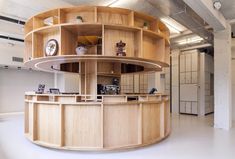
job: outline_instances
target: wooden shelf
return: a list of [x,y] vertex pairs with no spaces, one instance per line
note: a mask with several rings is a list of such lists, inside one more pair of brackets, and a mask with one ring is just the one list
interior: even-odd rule
[[78,24],[77,21],[76,17],[79,16],[81,16],[83,20],[84,23],[92,23],[96,22],[96,8],[91,6],[83,6],[81,7],[64,8],[63,8],[59,10],[60,23],[73,23]]
[[[51,28],[41,29],[33,33],[33,58],[36,58],[45,57],[45,52],[44,54],[46,43],[49,41],[47,40],[53,39],[57,40],[57,41],[60,47],[60,27],[49,27]],[[60,51],[61,51],[59,48],[57,55],[60,55]]]
[[126,42],[126,56],[129,57],[140,57],[141,55],[141,30],[137,28],[133,27],[122,27],[124,26],[119,27],[111,25],[105,25],[104,30],[104,45],[105,43],[104,50],[104,55],[107,56],[116,56],[116,43],[122,40],[125,44]]
[[24,33],[25,35],[32,31],[33,29],[33,18],[30,18],[25,24],[24,29]]
[[158,20],[155,18],[148,15],[136,12],[134,14],[134,26],[136,27],[143,28],[145,22],[146,24],[147,22],[148,30],[154,31],[152,32],[157,32],[158,28]]
[[108,24],[123,25],[130,26],[132,22],[132,16],[131,18],[132,13],[133,12],[127,9],[114,8],[108,7],[97,7],[97,22],[99,23]]
[[[100,24],[80,24],[78,25],[71,24],[67,25],[63,25],[61,29],[61,44],[64,44],[62,45],[61,46],[61,55],[76,55],[76,51],[75,51],[78,44],[78,40],[80,37],[95,36],[98,38],[101,38],[102,36],[102,25]],[[86,54],[101,54],[102,52],[102,45],[100,44],[99,46],[95,45],[91,46],[87,46],[88,50]]]
[[161,61],[164,61],[165,59],[165,40],[158,35],[157,33],[154,33],[150,31],[144,31],[143,38],[143,58],[148,59],[153,59]]
[[[25,28],[26,40],[28,35],[32,34],[32,40],[33,49],[32,54],[32,59],[42,57],[44,57],[44,52],[45,40],[54,37],[57,39],[60,45],[58,55],[77,55],[75,50],[77,46],[78,38],[82,36],[96,36],[102,39],[101,41],[102,45],[99,45],[88,47],[88,55],[116,56],[116,43],[121,40],[126,43],[126,51],[127,57],[134,57],[150,59],[162,62],[168,57],[170,41],[169,40],[169,31],[165,25],[158,19],[141,13],[126,9],[97,6],[77,6],[79,7],[62,8],[50,10],[37,15],[33,17],[28,21],[26,23]],[[76,23],[76,16],[82,16],[84,23]],[[149,23],[148,29],[143,29],[144,22]],[[27,49],[25,50],[30,50],[30,40],[28,40]],[[165,48],[156,45],[164,45]],[[160,40],[165,39],[165,43]],[[48,25],[48,18],[50,23]]]
[[31,60],[33,55],[32,56],[33,52],[33,46],[32,42],[33,36],[32,38],[32,33],[28,35],[25,39],[25,47],[24,54],[25,54],[24,58],[24,62]]
[[46,26],[50,26],[54,25],[59,24],[59,10],[57,9],[52,9],[54,10],[47,11],[37,15],[33,17],[33,29],[41,28],[42,27]]
[[154,32],[150,30],[143,29],[143,34],[144,36],[148,36],[153,38],[156,39],[163,39],[163,35],[159,34],[161,33]]

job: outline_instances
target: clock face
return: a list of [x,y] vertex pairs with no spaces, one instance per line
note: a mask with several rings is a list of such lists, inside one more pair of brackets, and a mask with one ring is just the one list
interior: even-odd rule
[[52,39],[48,41],[45,47],[45,52],[46,56],[53,56],[57,54],[58,50],[58,42],[54,39]]

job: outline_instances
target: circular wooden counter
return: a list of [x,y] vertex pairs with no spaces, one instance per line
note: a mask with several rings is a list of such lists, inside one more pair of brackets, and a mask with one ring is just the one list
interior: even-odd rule
[[159,94],[153,95],[115,95],[117,96],[108,95],[98,96],[98,98],[82,95],[62,95],[26,93],[25,98],[25,134],[27,138],[36,144],[52,148],[75,150],[113,150],[139,147],[155,143],[167,137],[170,132],[170,125],[169,100],[168,96]]
[[[167,137],[170,132],[170,123],[169,96],[159,94],[153,95],[139,94],[149,92],[147,82],[144,75],[138,76],[138,81],[134,84],[139,88],[134,90],[129,84],[134,82],[127,80],[121,80],[122,74],[130,74],[162,71],[163,67],[168,67],[170,62],[169,28],[157,18],[127,9],[96,6],[76,6],[78,7],[60,8],[47,11],[34,16],[27,21],[25,25],[25,45],[24,64],[28,67],[32,69],[51,72],[62,72],[76,73],[79,77],[79,92],[81,95],[61,95],[25,93],[25,134],[32,142],[40,145],[53,148],[75,150],[111,150],[138,147],[155,143]],[[129,93],[137,93],[140,95],[97,95],[99,90],[97,85],[110,85],[121,86],[126,81],[127,83],[117,92],[122,94]],[[76,51],[81,44],[88,50],[83,54]],[[121,55],[117,44],[125,44],[121,49]],[[45,53],[48,48],[55,53]],[[54,45],[48,45],[49,41],[54,41]],[[78,16],[84,20],[78,22]],[[112,81],[121,81],[115,84]]]

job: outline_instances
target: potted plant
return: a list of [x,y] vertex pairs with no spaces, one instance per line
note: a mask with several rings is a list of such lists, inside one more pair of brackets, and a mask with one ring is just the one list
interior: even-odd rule
[[143,27],[144,29],[148,29],[148,23],[146,22],[144,22]]
[[83,18],[80,16],[78,16],[76,17],[77,23],[82,23],[83,22]]

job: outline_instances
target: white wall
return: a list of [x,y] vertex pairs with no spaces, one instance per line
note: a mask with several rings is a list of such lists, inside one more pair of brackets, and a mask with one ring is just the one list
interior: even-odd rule
[[232,119],[235,120],[235,39],[232,39],[232,50],[231,48],[232,54],[232,63],[231,61],[232,65]]
[[180,51],[178,50],[172,50],[171,56],[172,58],[172,87],[171,85],[172,89],[172,113],[175,114],[179,114],[179,55]]
[[234,121],[235,119],[235,60],[232,60],[232,117]]
[[12,46],[7,43],[12,41],[0,40],[0,64],[3,65],[17,66],[21,66],[22,68],[23,64],[24,63],[17,62],[13,62],[12,59],[13,55],[15,57],[19,57],[23,58],[24,45],[21,43],[14,42],[15,44],[16,45]]
[[50,73],[47,73],[35,71],[22,70],[8,69],[2,69],[1,67],[0,72],[0,113],[15,112],[20,112],[24,110],[24,94],[26,91],[30,91],[37,90],[38,85],[39,83],[46,84],[46,90],[54,86],[54,75]]

